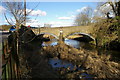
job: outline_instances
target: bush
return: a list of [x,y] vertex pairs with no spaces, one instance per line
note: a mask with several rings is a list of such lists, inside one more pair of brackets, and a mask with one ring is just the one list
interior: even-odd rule
[[[114,43],[119,43],[120,41],[120,22],[119,24],[120,17],[116,17],[113,19],[111,19],[107,20],[109,19],[103,20],[103,21],[96,24],[97,31],[95,32],[96,36],[96,39],[98,43],[97,45],[103,47],[104,47],[104,49],[108,47],[111,47],[115,46],[116,45],[110,46],[107,45],[111,45],[111,42],[117,39],[117,42]],[[113,47],[115,48],[117,47]],[[113,48],[109,48],[111,49]],[[118,49],[114,49],[116,50]]]

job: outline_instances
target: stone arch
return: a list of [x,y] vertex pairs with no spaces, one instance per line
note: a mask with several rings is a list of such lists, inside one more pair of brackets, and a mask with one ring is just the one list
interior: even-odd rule
[[94,38],[90,35],[86,33],[76,32],[74,33],[72,33],[65,36],[65,38],[67,38],[72,35],[82,35],[82,36],[87,38],[85,39],[89,39],[91,41],[95,41],[95,38]]
[[54,35],[56,34],[45,32],[38,34],[38,36],[47,34],[52,36],[56,38],[57,39],[59,39],[58,36]]

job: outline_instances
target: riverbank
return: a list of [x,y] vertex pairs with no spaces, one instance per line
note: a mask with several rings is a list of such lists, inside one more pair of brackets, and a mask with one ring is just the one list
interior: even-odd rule
[[[110,55],[104,55],[106,54],[99,55],[98,56],[97,51],[93,50],[93,51],[82,49],[79,50],[71,47],[63,43],[64,44],[60,44],[56,46],[50,46],[43,49],[46,49],[44,50],[48,52],[45,52],[52,55],[52,57],[54,56],[55,58],[57,54],[59,58],[63,60],[66,60],[74,64],[75,65],[80,67],[83,68],[82,73],[85,73],[90,74],[97,78],[119,78],[120,74],[119,76],[120,70],[120,64],[113,61],[110,61],[110,57],[111,59]],[[67,77],[70,74],[75,76],[71,78],[76,78],[78,73],[78,76],[81,72],[82,71],[77,70],[77,72],[75,69],[75,72],[66,74]],[[68,70],[67,72],[69,72]]]
[[[89,78],[120,78],[120,64],[111,60],[111,55],[108,55],[104,53],[98,55],[98,51],[95,49],[89,49],[88,45],[84,44],[88,47],[82,47],[84,48],[77,49],[71,46],[65,44],[64,42],[60,41],[57,45],[43,46],[42,47],[43,39],[43,35],[39,36],[39,37],[34,34],[33,33],[29,28],[23,27],[22,27],[20,35],[24,35],[21,33],[28,31],[28,32],[24,34],[25,35],[20,38],[20,42],[21,44],[19,46],[20,53],[19,54],[20,69],[21,77],[23,78],[30,79],[35,78],[33,79],[40,78],[50,78],[61,79],[61,78],[65,79],[80,78],[78,79]],[[61,60],[61,65],[66,63],[65,62],[71,63],[70,64],[70,66],[65,67],[60,67],[56,69],[49,63],[51,58],[55,59],[56,61],[58,60]],[[58,61],[58,63],[55,62],[53,65],[56,65],[60,62]],[[70,67],[71,65],[73,66],[72,71]],[[11,37],[10,39],[12,39]],[[30,34],[32,35],[29,35]]]
[[[53,46],[48,46],[40,48],[41,47],[37,46],[39,47],[33,46],[37,48],[35,49],[37,50],[30,51],[27,50],[24,52],[28,67],[28,71],[30,71],[28,75],[32,78],[54,78],[58,79],[63,78],[69,79],[76,78],[88,78],[88,75],[91,78],[120,78],[120,64],[116,62],[112,61],[109,60],[111,59],[110,55],[106,55],[104,54],[98,55],[96,50],[95,50],[79,49],[74,48],[63,43],[60,43],[60,44]],[[56,69],[52,67],[53,66],[49,64],[49,60],[50,58],[54,58],[69,62],[74,65],[74,69],[72,69],[71,71],[70,66],[66,67],[67,68],[61,67]],[[57,65],[57,62],[56,64],[53,65]],[[32,46],[34,45],[30,45]]]

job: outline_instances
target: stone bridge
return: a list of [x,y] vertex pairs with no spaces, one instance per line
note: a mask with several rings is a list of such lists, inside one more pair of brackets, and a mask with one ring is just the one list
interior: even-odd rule
[[51,35],[57,38],[59,37],[60,31],[61,29],[63,32],[63,37],[65,38],[71,35],[80,34],[78,35],[82,35],[86,36],[84,35],[88,36],[94,40],[94,35],[92,34],[93,32],[93,26],[73,26],[71,27],[65,27],[51,28],[43,28],[33,29],[34,32],[38,35],[42,34],[46,34]]

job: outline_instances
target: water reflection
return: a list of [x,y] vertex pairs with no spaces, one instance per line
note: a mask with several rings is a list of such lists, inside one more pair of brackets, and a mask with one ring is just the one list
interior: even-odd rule
[[64,41],[67,45],[69,45],[75,48],[80,48],[80,42],[75,40],[67,39]]
[[[70,62],[63,60],[62,60],[58,58],[49,58],[48,62],[52,67],[52,68],[56,69],[61,68],[67,68],[65,69],[69,68],[69,70],[74,72],[74,71],[78,70],[76,71],[81,70],[83,70],[83,68],[78,67]],[[71,46],[75,48],[80,48],[80,42],[75,40],[67,39],[66,38],[64,42],[66,43],[66,44]],[[54,46],[58,44],[58,41],[56,40],[50,40],[52,41],[45,42],[41,45],[43,46]],[[92,80],[88,78],[92,78],[93,77],[89,74],[85,73],[81,73],[79,76],[79,78],[87,78],[88,80]],[[81,42],[81,44],[82,44],[82,43]]]
[[[64,42],[68,45],[73,46],[71,47],[78,48],[79,50],[80,46],[80,42],[75,40],[67,39],[66,38]],[[42,46],[54,46],[58,44],[57,40],[53,39],[55,40],[52,40],[47,42],[43,42]]]
[[66,68],[70,68],[68,69],[73,70],[75,67],[72,63],[58,59],[59,58],[50,58],[49,60],[49,64],[54,68],[63,68],[61,67]]
[[[64,61],[66,60],[61,60],[57,58],[50,58],[48,63],[52,66],[52,68],[56,69],[59,68],[69,68],[70,71],[75,71],[77,69],[78,70],[82,70],[84,68],[81,68],[77,67],[70,62]],[[89,74],[85,73],[81,73],[79,76],[79,78],[88,78],[88,80],[92,80],[89,78],[93,78],[93,76]]]

